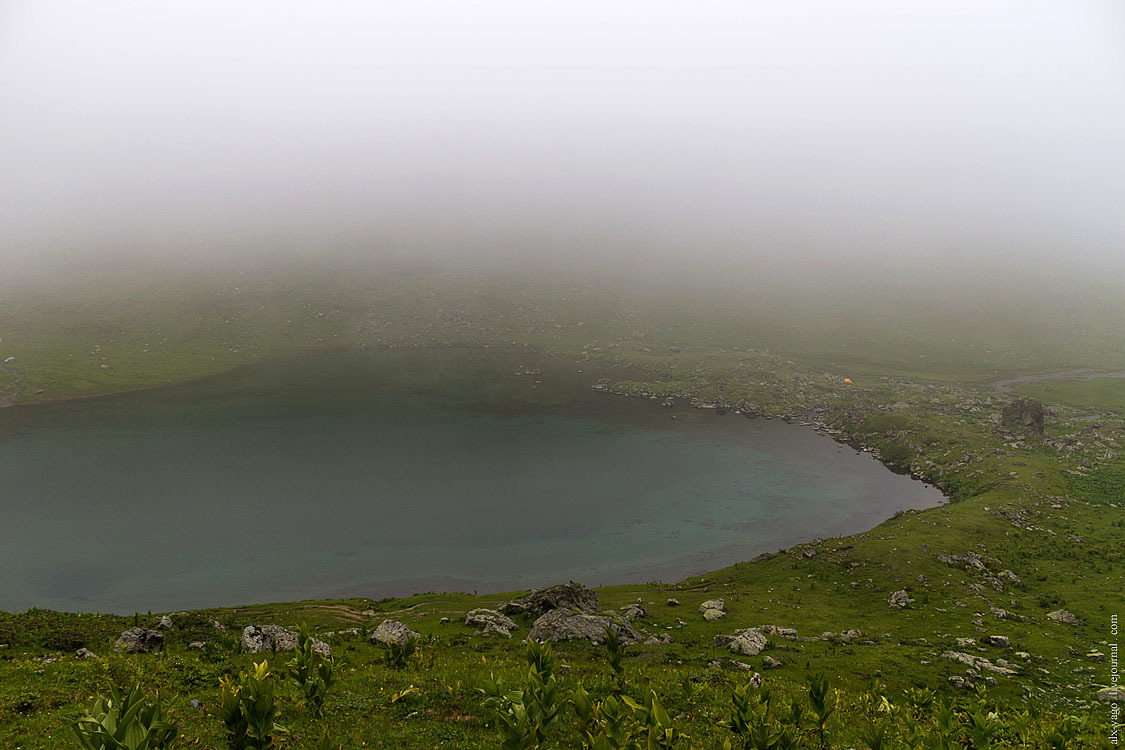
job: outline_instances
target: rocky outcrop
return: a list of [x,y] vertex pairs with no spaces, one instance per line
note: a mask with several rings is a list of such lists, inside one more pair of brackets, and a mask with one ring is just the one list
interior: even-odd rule
[[704,601],[700,606],[698,611],[702,614],[705,620],[712,621],[726,618],[725,602],[722,598]]
[[1062,624],[1075,625],[1079,624],[1078,618],[1072,613],[1064,609],[1060,609],[1047,614],[1047,618],[1051,620]]
[[1005,406],[1001,413],[1001,423],[1003,427],[1014,433],[1021,433],[1031,436],[1042,436],[1044,432],[1045,409],[1039,400],[1028,397],[1020,397]]
[[164,635],[156,630],[151,630],[137,627],[125,630],[119,637],[115,643],[114,650],[120,653],[132,654],[139,653],[155,653],[160,651],[164,644]]
[[[297,647],[298,641],[297,633],[284,627],[273,625],[256,626],[250,625],[243,629],[240,642],[243,650],[252,653],[293,651]],[[331,655],[331,648],[325,643],[316,639],[312,639],[312,647],[315,652],[326,657]]]
[[623,621],[606,615],[591,614],[570,609],[556,609],[545,614],[538,618],[533,625],[529,637],[537,641],[557,641],[586,640],[596,643],[603,643],[607,626],[617,629],[619,639],[622,644],[638,643],[642,640],[642,636]]
[[888,605],[894,609],[903,609],[907,607],[915,601],[913,598],[911,598],[906,590],[900,590],[892,593],[888,600]]
[[388,619],[383,621],[373,633],[369,637],[372,643],[387,645],[394,643],[401,645],[405,644],[408,639],[414,639],[419,637],[419,634],[400,622]]
[[1017,670],[1013,669],[1009,666],[994,664],[988,659],[963,652],[945,651],[940,655],[944,658],[959,662],[974,668],[988,671],[1007,676],[1018,674]]
[[495,633],[510,638],[511,632],[519,627],[514,621],[497,611],[484,608],[478,608],[468,612],[465,617],[465,624],[473,627],[477,627],[481,629],[482,634]]
[[756,656],[769,645],[766,636],[756,628],[749,628],[735,631],[734,635],[716,635],[713,643],[717,646],[725,646],[732,652],[750,656]]
[[944,564],[963,567],[980,571],[987,571],[988,569],[980,555],[973,552],[967,552],[963,554],[951,556],[940,553],[936,555],[937,559]]
[[536,590],[501,607],[500,612],[507,615],[521,614],[525,613],[538,616],[557,609],[570,609],[591,613],[599,611],[597,592],[575,583],[557,585]]
[[648,616],[647,610],[639,604],[633,603],[620,608],[621,616],[630,621]]

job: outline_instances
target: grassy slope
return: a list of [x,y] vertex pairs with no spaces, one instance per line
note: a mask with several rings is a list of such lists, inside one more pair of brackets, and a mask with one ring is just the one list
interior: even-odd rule
[[[814,425],[939,485],[960,501],[942,508],[902,515],[865,534],[813,544],[680,583],[602,588],[603,607],[645,599],[650,630],[672,629],[676,644],[640,648],[628,667],[636,683],[654,685],[679,712],[691,747],[708,747],[737,671],[707,665],[730,654],[710,644],[715,634],[768,623],[796,628],[802,636],[857,628],[867,634],[861,643],[777,640],[766,653],[783,662],[766,677],[784,695],[799,696],[806,673],[823,669],[854,704],[838,727],[853,744],[864,714],[861,691],[873,685],[898,700],[908,686],[926,686],[957,696],[947,678],[966,675],[966,666],[940,657],[960,637],[1007,634],[1012,648],[979,647],[979,655],[1016,662],[1019,675],[998,678],[989,693],[1014,705],[1079,708],[1108,677],[1107,667],[1084,659],[1085,652],[1108,638],[1108,616],[1120,607],[1122,517],[1117,493],[1117,439],[1124,425],[1117,382],[1047,383],[1026,386],[1053,407],[1046,439],[1026,439],[998,428],[995,418],[1006,399],[979,383],[1005,371],[1121,366],[1121,347],[1069,340],[1054,347],[1010,331],[977,330],[956,315],[923,310],[902,320],[837,304],[834,316],[795,315],[784,324],[768,316],[769,299],[739,318],[642,291],[619,295],[562,282],[552,287],[480,284],[454,292],[453,280],[427,274],[408,279],[328,272],[300,287],[269,277],[217,288],[205,279],[147,279],[159,302],[126,284],[110,295],[103,279],[90,279],[38,304],[13,295],[4,296],[0,355],[13,355],[26,380],[21,399],[81,395],[185,379],[275,354],[336,346],[465,343],[525,343],[628,365],[636,379],[608,386],[621,393],[669,395],[740,406]],[[495,746],[495,735],[469,684],[489,669],[515,676],[522,657],[510,643],[471,636],[459,614],[504,598],[430,595],[377,604],[359,601],[258,606],[185,617],[164,657],[111,656],[110,640],[129,620],[43,613],[1,615],[0,745],[47,748],[86,697],[134,675],[169,694],[189,741],[218,744],[217,722],[187,704],[193,696],[213,706],[218,676],[250,661],[204,623],[211,614],[231,624],[309,622],[323,629],[373,627],[391,612],[435,641],[405,673],[383,666],[380,652],[360,639],[339,639],[344,678],[329,699],[330,726],[345,746]],[[568,684],[582,678],[597,690],[608,690],[606,670],[593,646],[560,645]],[[1022,581],[998,591],[979,573],[939,562],[936,555],[972,551],[992,559],[989,572],[1011,569]],[[284,709],[297,747],[309,746],[316,729],[287,698]],[[729,620],[706,624],[694,609],[700,600],[719,595],[729,602]],[[905,611],[888,608],[888,593],[905,587],[917,603]],[[1051,623],[1044,614],[1064,606],[1081,618],[1078,627]],[[103,655],[97,662],[77,662],[68,654],[81,643]],[[216,646],[205,656],[183,649],[195,637]],[[1029,618],[1027,622],[997,619],[989,605]],[[423,691],[391,703],[391,695],[412,683]],[[44,666],[33,659],[47,652],[63,653],[62,661]],[[677,609],[662,604],[671,595],[684,603]],[[966,676],[980,685],[988,673]],[[759,670],[762,658],[744,658]]]

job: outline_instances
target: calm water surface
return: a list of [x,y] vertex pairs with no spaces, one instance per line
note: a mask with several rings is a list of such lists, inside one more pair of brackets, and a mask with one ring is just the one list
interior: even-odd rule
[[[132,394],[0,410],[0,609],[15,611],[34,606],[71,610],[133,612],[350,595],[378,597],[430,590],[498,591],[572,580],[592,585],[678,579],[808,539],[867,530],[900,509],[930,507],[943,501],[937,490],[890,472],[870,458],[801,427],[606,395],[588,387],[599,374],[589,364],[525,353],[448,350],[327,354],[270,362],[188,384]],[[526,368],[542,375],[515,375]]]

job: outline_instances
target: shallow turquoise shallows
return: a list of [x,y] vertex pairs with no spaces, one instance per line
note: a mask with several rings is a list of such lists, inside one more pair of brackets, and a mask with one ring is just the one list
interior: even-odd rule
[[930,507],[943,501],[937,490],[889,471],[867,456],[798,426],[608,395],[589,388],[598,376],[615,376],[580,361],[475,348],[388,352],[333,353],[273,361],[183,385],[123,395],[0,409],[0,610],[17,611],[28,607],[128,613],[334,596],[387,596],[423,591],[500,591],[574,580],[590,585],[679,579],[809,539],[867,530],[900,509]]

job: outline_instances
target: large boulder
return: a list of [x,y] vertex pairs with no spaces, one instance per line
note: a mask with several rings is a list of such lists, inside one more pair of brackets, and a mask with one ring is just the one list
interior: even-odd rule
[[465,619],[465,625],[481,628],[482,633],[495,633],[510,638],[512,630],[518,629],[518,624],[504,615],[494,610],[479,608],[467,612]]
[[[250,625],[243,629],[241,637],[241,648],[250,653],[282,652],[293,651],[298,646],[298,633],[284,627],[273,625],[256,626]],[[313,651],[326,657],[331,655],[331,648],[325,643],[314,638],[312,642]]]
[[536,620],[532,627],[529,638],[538,641],[555,641],[586,640],[599,644],[604,642],[606,627],[612,627],[617,630],[620,642],[625,645],[642,641],[642,636],[623,621],[610,616],[593,614],[564,609],[556,609],[543,615]]
[[388,619],[383,621],[378,627],[370,636],[371,642],[384,645],[388,645],[393,642],[399,645],[405,644],[408,639],[418,638],[419,634],[400,622]]
[[164,635],[159,631],[136,627],[125,630],[119,637],[115,643],[114,650],[120,653],[132,654],[137,653],[156,653],[162,649],[164,642]]
[[733,652],[749,656],[756,656],[769,645],[766,636],[756,628],[748,628],[735,631],[734,635],[719,635],[714,637],[714,645],[719,646],[725,646]]
[[703,616],[705,620],[712,621],[726,618],[725,601],[719,597],[718,599],[707,600],[700,605],[699,611]]
[[599,611],[599,604],[596,592],[576,583],[569,583],[538,589],[516,600],[507,603],[500,608],[500,612],[509,615],[526,613],[538,616],[554,610],[569,609],[592,613]]
[[1043,405],[1039,400],[1028,397],[1020,397],[1003,407],[1001,414],[1001,424],[1011,432],[1037,436],[1043,436],[1045,412]]

